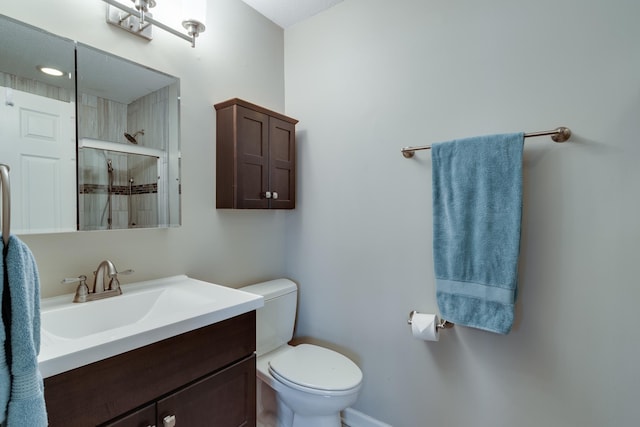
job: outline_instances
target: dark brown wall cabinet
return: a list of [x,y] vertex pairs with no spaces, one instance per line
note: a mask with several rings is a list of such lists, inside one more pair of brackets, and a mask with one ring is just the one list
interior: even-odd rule
[[236,98],[214,105],[217,112],[216,156],[216,208],[255,209],[295,209],[295,125],[299,121],[278,113]]
[[45,379],[45,395],[50,427],[81,427],[98,426],[107,427],[187,426],[192,427],[256,427],[255,328],[255,311],[224,321]]

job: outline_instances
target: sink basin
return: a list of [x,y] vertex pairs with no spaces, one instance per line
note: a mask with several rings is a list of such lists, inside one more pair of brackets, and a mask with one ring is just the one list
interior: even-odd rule
[[201,281],[182,275],[172,277],[123,285],[123,295],[84,303],[72,303],[73,294],[65,295],[41,300],[41,350],[38,360],[41,373],[46,377],[143,346],[260,308],[263,304],[262,297],[238,290]]
[[41,314],[42,330],[59,338],[76,339],[102,332],[132,325],[144,321],[148,323],[153,320],[162,321],[163,317],[191,311],[199,311],[216,303],[219,291],[215,286],[209,286],[195,285],[187,280],[179,286],[171,286],[153,285],[127,292],[122,295],[85,303],[64,304],[60,307],[49,307],[42,310]]
[[86,303],[70,305],[57,309],[43,310],[41,314],[42,328],[44,332],[60,337],[70,339],[75,339],[136,323],[152,312],[155,304],[167,290],[163,289],[141,292],[131,295],[127,295],[123,298],[114,297],[109,299],[99,300],[94,303]]

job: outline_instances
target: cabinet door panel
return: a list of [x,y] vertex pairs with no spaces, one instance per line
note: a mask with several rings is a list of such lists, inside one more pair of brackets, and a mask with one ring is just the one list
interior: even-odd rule
[[265,114],[239,106],[237,106],[237,153],[241,172],[237,183],[238,207],[249,208],[267,208],[269,200],[262,195],[268,190],[268,173],[269,117]]
[[107,423],[102,427],[147,427],[155,425],[156,411],[155,404],[151,404],[143,408],[115,421]]
[[271,208],[290,209],[295,208],[295,125],[291,123],[272,117],[271,116],[269,124],[270,164],[271,175],[270,178],[270,190],[278,194],[277,198],[271,200]]
[[239,189],[240,195],[238,205],[247,208],[262,208],[267,207],[268,201],[262,194],[267,190],[267,184],[264,179],[264,174],[266,170],[266,165],[255,163],[246,162],[241,165],[242,171],[241,175],[239,178]]
[[289,163],[293,161],[294,150],[293,149],[293,127],[288,123],[272,118],[271,126],[270,141],[272,145],[271,152],[272,159],[275,161],[279,161]]
[[255,426],[256,390],[255,355],[216,374],[205,378],[157,402],[157,425],[161,427],[163,418],[169,416],[175,416],[176,426],[201,427],[226,427]]
[[291,191],[291,183],[293,171],[289,169],[285,168],[277,168],[272,171],[272,187],[277,190],[278,198],[272,201],[274,204],[279,201],[283,203],[287,203],[291,202],[292,196]]

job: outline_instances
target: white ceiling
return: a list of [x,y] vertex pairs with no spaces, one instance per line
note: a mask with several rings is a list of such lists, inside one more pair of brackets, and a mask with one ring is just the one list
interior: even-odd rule
[[281,27],[286,28],[329,8],[344,0],[241,0]]

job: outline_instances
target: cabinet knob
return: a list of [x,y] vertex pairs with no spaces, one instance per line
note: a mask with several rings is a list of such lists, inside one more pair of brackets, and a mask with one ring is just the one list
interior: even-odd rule
[[175,427],[176,423],[176,419],[175,415],[168,415],[170,416],[165,416],[163,419],[163,427]]
[[272,198],[274,199],[278,199],[278,194],[277,192],[273,192]]
[[267,199],[273,198],[272,197],[272,193],[269,191],[268,191],[264,193],[264,197]]

